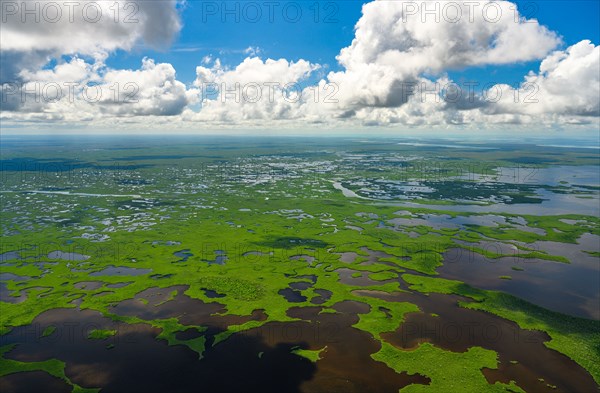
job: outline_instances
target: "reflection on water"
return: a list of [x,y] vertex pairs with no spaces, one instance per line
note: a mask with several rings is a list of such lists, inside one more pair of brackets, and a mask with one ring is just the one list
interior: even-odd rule
[[279,294],[285,298],[288,302],[293,303],[301,303],[306,301],[307,297],[303,296],[300,291],[292,289],[293,288],[286,288],[278,291]]
[[81,261],[86,260],[90,258],[90,256],[84,255],[78,253],[70,252],[54,251],[49,253],[48,253],[47,257],[50,259],[57,259],[69,261]]
[[[545,200],[539,204],[530,204],[524,203],[508,204],[496,203],[489,205],[444,205],[442,209],[456,212],[477,213],[500,213],[513,214],[536,215],[544,216],[549,215],[574,214],[591,215],[599,216],[600,212],[600,200],[597,193],[588,198],[581,198],[576,195],[568,194],[560,194],[542,189],[538,189],[535,193]],[[410,202],[399,203],[398,202],[381,204],[388,206],[390,205],[402,207],[408,207],[430,209],[435,210],[440,209],[440,205],[433,205]]]
[[107,267],[100,271],[93,272],[88,275],[93,276],[135,276],[144,275],[152,272],[152,269],[123,267],[124,266],[116,267],[111,265]]
[[21,292],[19,296],[11,296],[15,293],[14,292],[9,290],[5,282],[0,282],[0,302],[12,303],[14,304],[21,303],[27,299],[27,295]]
[[[353,292],[360,296],[370,296],[396,302],[409,302],[417,305],[423,311],[407,314],[404,322],[396,331],[383,334],[383,338],[400,349],[412,349],[424,342],[429,342],[436,346],[455,352],[466,352],[470,347],[477,346],[496,351],[499,355],[500,368],[507,373],[486,369],[482,370],[489,382],[515,380],[518,386],[529,392],[549,391],[570,392],[595,391],[596,384],[588,372],[566,356],[546,347],[543,343],[550,339],[545,333],[520,329],[516,323],[502,319],[491,314],[458,307],[457,300],[466,300],[456,296],[436,294],[400,293],[390,294],[383,292],[363,290]],[[538,378],[542,378],[547,382],[558,387],[555,391],[540,383]]]
[[191,257],[195,254],[191,253],[189,249],[185,249],[173,253],[173,255],[179,258],[182,258],[177,262],[185,262]]
[[[219,392],[257,391],[264,392],[335,392],[397,391],[410,384],[429,384],[429,379],[419,375],[399,374],[369,356],[379,350],[379,344],[367,333],[351,327],[358,322],[358,314],[368,312],[369,305],[346,301],[333,306],[337,313],[320,314],[320,307],[291,308],[288,312],[289,317],[301,319],[294,322],[270,322],[258,328],[235,334],[225,341],[213,347],[209,343],[202,359],[194,352],[182,345],[170,346],[163,340],[155,340],[160,330],[145,324],[128,325],[105,318],[98,312],[89,310],[57,309],[45,312],[36,317],[32,325],[41,332],[51,325],[56,327],[56,332],[50,337],[32,336],[30,327],[19,327],[2,337],[2,344],[18,344],[6,357],[22,361],[41,361],[56,358],[66,363],[65,373],[75,383],[87,388],[101,387],[103,392],[122,392],[189,391],[191,386],[202,386],[206,391]],[[113,310],[122,316],[124,312],[144,318],[149,316],[167,318],[187,312],[179,321],[184,324],[192,323],[208,327],[204,334],[193,328],[177,333],[178,340],[196,339],[201,334],[213,335],[223,332],[230,323],[243,323],[246,318],[215,315],[220,312],[220,305],[203,303],[180,294],[185,288],[177,287],[178,295],[167,303],[158,305],[173,288],[147,290],[137,296],[152,299],[152,304],[144,304],[138,300],[124,301]],[[316,364],[291,352],[295,348],[320,350],[326,347]],[[91,329],[116,330],[116,335],[105,340],[91,340],[86,337]],[[28,387],[37,392],[56,386],[45,377],[29,381]],[[3,392],[12,392],[10,386],[20,386],[20,377],[0,377]],[[112,350],[107,350],[107,345],[113,345]]]
[[3,262],[11,260],[16,260],[21,259],[20,253],[17,251],[11,251],[7,252],[0,254],[0,262]]
[[60,378],[59,378],[42,371],[30,371],[7,375],[1,378],[0,379],[0,390],[4,393],[18,393],[41,392],[64,393],[71,393],[73,388]]
[[[584,189],[578,186],[597,187],[600,183],[600,176],[597,166],[551,166],[547,168],[498,168],[498,174],[491,176],[469,174],[468,180],[474,184],[482,184],[488,186],[495,184],[499,187],[495,196],[502,196],[504,192],[503,184],[523,186],[530,188],[536,198],[542,199],[542,203],[516,203],[512,204],[494,203],[487,205],[473,204],[471,200],[468,204],[444,205],[443,209],[452,211],[478,213],[498,213],[544,215],[573,214],[593,215],[598,216],[600,212],[600,202],[598,190]],[[402,202],[382,202],[387,199],[394,199],[388,196],[384,198],[366,198],[343,186],[341,182],[335,182],[333,185],[335,189],[342,191],[343,195],[349,198],[369,199],[386,205],[390,205],[434,209],[439,209],[440,205],[430,205],[406,201]],[[575,194],[552,191],[542,186],[553,187],[569,187],[578,191],[584,191],[586,198],[582,198]],[[395,199],[402,200],[408,198],[407,194]],[[459,202],[458,198],[455,202]]]
[[[598,259],[580,251],[582,246],[548,242],[543,242],[539,248],[554,252],[554,248],[563,248],[555,255],[565,255],[571,258],[571,264],[535,259],[524,258],[517,255],[494,259],[487,258],[480,254],[462,249],[452,249],[444,253],[444,264],[436,270],[442,278],[459,280],[477,288],[499,290],[511,294],[548,309],[579,317],[600,319],[600,264]],[[501,276],[510,276],[510,280],[500,279]]]
[[105,283],[101,281],[83,281],[73,284],[74,288],[81,290],[95,290],[101,288]]
[[314,304],[322,304],[328,301],[331,297],[333,293],[331,291],[324,289],[316,289],[313,291],[319,295],[317,296],[316,296],[311,299],[311,303]]

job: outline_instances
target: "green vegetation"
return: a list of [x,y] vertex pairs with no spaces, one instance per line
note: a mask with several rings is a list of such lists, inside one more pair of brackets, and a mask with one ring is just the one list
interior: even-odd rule
[[115,330],[109,330],[93,329],[95,330],[91,330],[88,334],[88,338],[91,339],[104,340],[109,338],[115,335],[118,332]]
[[372,280],[377,281],[384,281],[396,278],[397,277],[397,273],[390,271],[383,271],[381,272],[373,273],[369,274],[369,278]]
[[6,359],[4,355],[14,347],[14,344],[0,347],[0,377],[19,372],[42,371],[63,380],[68,384],[72,386],[72,393],[96,393],[100,391],[100,389],[95,389],[83,388],[71,382],[71,380],[64,373],[65,364],[59,360],[53,359],[41,362],[24,362]]
[[548,347],[556,350],[566,355],[587,369],[599,385],[600,383],[600,366],[598,348],[600,348],[600,321],[590,320],[567,316],[547,310],[510,295],[499,292],[475,289],[459,281],[441,279],[404,274],[402,278],[411,285],[411,289],[426,293],[432,293],[455,294],[471,298],[476,302],[459,302],[459,306],[471,309],[485,311],[515,322],[523,329],[544,331],[551,337],[550,341],[543,343]]
[[51,335],[56,331],[56,327],[52,325],[51,325],[47,327],[43,330],[42,337],[46,337]]
[[[7,177],[2,187],[2,262],[0,268],[9,298],[19,298],[19,303],[0,302],[0,336],[31,324],[39,315],[59,308],[95,311],[118,324],[143,324],[156,329],[155,338],[171,346],[184,346],[202,359],[208,351],[239,333],[273,322],[295,322],[291,307],[320,307],[321,314],[336,314],[335,305],[344,301],[358,302],[367,311],[359,313],[353,327],[369,334],[382,347],[371,356],[401,373],[420,374],[432,380],[430,385],[411,384],[401,391],[521,391],[515,383],[489,385],[480,369],[498,367],[498,353],[475,346],[460,354],[427,344],[405,351],[388,344],[381,335],[398,330],[407,314],[421,311],[407,296],[396,302],[392,296],[431,293],[463,296],[458,306],[488,313],[516,322],[522,329],[545,331],[552,338],[545,345],[566,355],[588,370],[600,384],[600,322],[552,312],[505,293],[479,289],[460,281],[440,278],[451,255],[458,255],[453,263],[468,263],[471,256],[508,266],[520,276],[513,282],[501,282],[504,288],[528,278],[529,263],[553,264],[560,273],[579,268],[576,262],[543,247],[548,242],[575,247],[583,235],[600,235],[600,219],[583,208],[570,214],[554,213],[536,191],[543,188],[544,196],[591,197],[589,207],[598,201],[598,189],[560,182],[559,186],[529,182],[536,171],[559,165],[598,165],[590,156],[541,147],[536,151],[518,146],[486,151],[405,146],[381,142],[370,144],[335,140],[308,148],[294,144],[268,145],[250,141],[226,150],[218,144],[181,143],[176,146],[148,146],[143,155],[92,143],[83,160],[80,149],[63,148],[65,163],[77,163],[73,169],[39,179],[34,170]],[[58,360],[30,363],[3,358],[14,346],[2,348],[0,375],[39,369],[62,379],[81,391],[64,376],[65,364]],[[54,150],[45,148],[19,149],[3,152],[3,161],[35,156],[34,162],[54,162]],[[177,306],[182,299],[221,310],[192,321]],[[291,352],[317,363],[326,353],[326,346],[317,350],[294,348]],[[108,340],[117,330],[90,330],[89,339]],[[129,300],[140,315],[125,316],[115,306]],[[59,324],[47,326],[41,334],[40,346],[55,333]],[[300,296],[291,303],[280,293],[295,286]],[[338,183],[368,200],[346,196],[332,182]],[[139,295],[150,288],[158,288],[160,299]],[[353,280],[341,280],[339,269],[350,269]],[[567,290],[557,272],[554,291]],[[127,162],[127,168],[111,168],[113,161]],[[56,251],[72,253],[62,259],[50,254]],[[600,250],[586,250],[589,255],[600,256]],[[106,349],[116,348],[114,343],[104,342]],[[353,253],[349,263],[342,254]],[[513,177],[515,164],[521,172]],[[23,192],[37,190],[51,193]]]
[[314,363],[315,363],[322,358],[321,354],[327,349],[327,346],[326,346],[319,350],[310,350],[298,348],[297,347],[292,349],[292,353],[305,358],[309,360]]
[[380,351],[373,355],[373,358],[384,362],[399,372],[405,371],[411,374],[417,373],[429,377],[432,382],[428,385],[421,385],[417,384],[409,385],[400,391],[405,392],[452,392],[456,391],[477,393],[482,391],[489,392],[524,392],[513,383],[507,385],[499,383],[489,385],[480,370],[485,367],[493,369],[497,368],[497,353],[478,347],[472,347],[465,353],[457,353],[442,350],[428,343],[421,344],[417,349],[410,351],[399,350],[389,344],[384,343]]

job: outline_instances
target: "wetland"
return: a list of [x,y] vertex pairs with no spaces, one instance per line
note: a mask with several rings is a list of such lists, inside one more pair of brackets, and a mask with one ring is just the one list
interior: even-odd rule
[[15,137],[2,141],[1,175],[0,324],[0,391],[5,392],[188,392],[200,386],[210,391],[323,392],[589,392],[600,391],[600,156],[589,149],[502,142],[479,142],[475,148],[448,140],[375,138],[368,143],[352,138],[250,137],[98,137],[58,137],[51,146],[31,135],[25,145]]

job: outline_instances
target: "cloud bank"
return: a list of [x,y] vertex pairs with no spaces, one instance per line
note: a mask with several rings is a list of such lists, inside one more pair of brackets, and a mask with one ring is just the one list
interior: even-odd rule
[[[459,127],[476,129],[519,124],[554,127],[581,124],[597,124],[600,113],[600,48],[587,39],[565,48],[559,35],[532,19],[526,19],[512,2],[501,1],[413,3],[377,0],[364,5],[351,44],[341,49],[337,58],[340,70],[321,75],[325,66],[300,58],[296,60],[261,58],[259,49],[253,49],[238,65],[225,65],[217,58],[207,57],[196,68],[196,79],[187,85],[177,79],[173,65],[145,58],[138,69],[111,69],[105,61],[116,50],[130,51],[137,46],[168,47],[181,30],[182,3],[175,0],[163,1],[80,2],[82,12],[86,3],[99,4],[102,17],[92,24],[89,18],[97,18],[96,6],[88,6],[88,13],[74,11],[70,20],[66,13],[55,23],[45,23],[14,13],[6,0],[1,0],[3,13],[1,44],[2,119],[4,124],[44,123],[114,125],[137,128],[170,126],[174,128],[249,127],[303,127],[307,126],[350,127],[376,126],[387,127]],[[539,61],[539,69],[530,71],[519,86],[501,84],[473,87],[451,80],[449,73],[478,67],[520,64]],[[47,17],[56,17],[49,3],[60,4],[64,13],[68,2],[39,2],[41,9],[46,6]]]

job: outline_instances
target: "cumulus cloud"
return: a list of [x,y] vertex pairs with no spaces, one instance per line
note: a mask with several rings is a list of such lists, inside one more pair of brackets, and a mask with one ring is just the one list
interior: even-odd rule
[[196,70],[197,77],[194,84],[202,100],[202,110],[195,116],[190,117],[198,120],[220,122],[242,121],[254,119],[299,119],[307,116],[306,108],[308,93],[301,85],[313,72],[319,69],[320,65],[311,63],[305,60],[294,61],[268,59],[264,60],[258,57],[248,57],[233,69],[225,68],[218,59],[214,61],[212,67],[198,66]]
[[14,119],[46,118],[73,121],[86,121],[97,120],[103,117],[172,116],[180,114],[194,99],[193,95],[184,84],[176,79],[175,69],[168,63],[156,64],[153,60],[145,58],[140,69],[134,70],[110,69],[101,60],[91,63],[74,56],[70,61],[60,63],[51,69],[39,70],[35,72],[24,70],[19,75],[23,83],[4,85],[3,109],[5,118]]
[[51,69],[40,69],[33,71],[26,69],[17,71],[17,82],[7,82],[2,85],[2,103],[4,111],[41,112],[48,111],[52,106],[56,106],[59,101],[64,100],[72,101],[75,96],[75,89],[79,93],[84,86],[99,80],[98,69],[104,66],[100,61],[91,64],[78,57],[73,57],[68,61],[59,63]]
[[575,116],[600,116],[600,47],[595,45],[588,40],[584,40],[562,51],[555,51],[542,61],[538,73],[531,72],[526,76],[524,81],[517,90],[507,85],[499,85],[492,88],[501,92],[501,98],[496,105],[489,105],[488,111],[494,113],[516,113],[532,115],[542,115],[548,113],[556,115]]
[[[454,69],[493,64],[505,64],[541,59],[561,42],[557,35],[534,20],[527,20],[520,16],[514,4],[504,1],[462,2],[410,2],[374,1],[363,6],[363,14],[355,28],[355,37],[350,46],[342,49],[337,59],[345,70],[329,73],[329,80],[339,85],[345,105],[394,107],[404,104],[408,99],[404,86],[417,80],[424,74],[438,74]],[[447,9],[448,4],[452,4],[453,13]]]
[[[181,28],[180,14],[177,8],[178,0],[144,1],[56,1],[44,0],[28,2],[0,0],[2,23],[0,67],[0,98],[3,110],[28,112],[60,117],[77,106],[72,105],[64,106],[64,97],[75,91],[70,85],[75,84],[81,88],[99,78],[94,74],[111,52],[118,49],[129,50],[139,44],[159,47],[169,45]],[[51,82],[60,84],[62,98],[51,102],[44,95],[43,87],[49,87]],[[149,111],[140,105],[123,105],[121,109],[114,109],[110,112],[121,113],[124,108],[133,109],[132,115]],[[175,100],[162,110],[166,115],[181,111],[177,107],[180,101]],[[52,69],[40,70],[52,60],[56,60],[59,64]],[[96,66],[87,65],[79,56],[92,58]],[[76,61],[62,62],[62,56],[75,56]],[[14,85],[18,85],[19,95],[14,94]],[[164,103],[164,97],[153,105]],[[77,117],[75,112],[67,117]],[[21,94],[24,90],[33,93]],[[145,104],[148,99],[142,98]]]
[[[211,100],[205,100],[198,116],[186,113],[188,120],[199,119],[210,122],[246,121],[252,119],[288,120],[300,119],[308,123],[325,122],[329,124],[386,125],[400,124],[412,126],[445,125],[462,125],[470,123],[528,123],[532,115],[557,118],[551,106],[538,106],[537,111],[511,108],[506,101],[516,92],[503,91],[508,87],[498,85],[487,91],[470,94],[460,90],[458,99],[444,98],[440,86],[457,85],[447,78],[447,71],[485,65],[499,65],[543,59],[541,73],[527,76],[527,85],[544,84],[544,89],[557,90],[548,79],[555,80],[553,65],[563,58],[562,52],[550,52],[562,43],[559,36],[534,20],[527,20],[520,14],[514,4],[506,1],[462,2],[432,2],[428,3],[375,1],[363,6],[363,14],[355,26],[355,37],[350,46],[343,48],[337,58],[343,70],[330,73],[315,86],[303,89],[298,101],[262,99],[258,102],[244,99],[223,98],[222,90]],[[293,83],[304,78],[313,70],[307,62],[290,63],[283,59],[263,61],[256,57],[249,57],[233,69],[227,69],[218,62],[212,69],[202,65],[197,68],[196,86],[222,84],[231,90],[235,84],[262,83],[269,81]],[[328,86],[335,89],[335,99],[325,103],[323,96]],[[563,89],[564,100],[573,95],[578,87],[571,85],[569,91]],[[518,93],[523,101],[529,95],[524,84]],[[497,91],[501,93],[501,100],[490,99]],[[588,98],[598,97],[598,91],[589,91]],[[322,92],[319,100],[314,100],[314,91]],[[453,4],[454,13],[445,9],[448,4]],[[580,75],[582,81],[595,79]],[[592,113],[586,109],[578,114]],[[579,57],[572,62],[581,63]]]
[[[349,70],[355,65],[374,63],[392,65],[401,73],[415,74],[428,70],[432,72],[471,65],[494,64],[503,64],[538,59],[543,57],[560,42],[556,34],[550,31],[535,20],[527,20],[522,17],[514,4],[506,1],[454,2],[433,2],[429,4],[412,2],[394,2],[378,0],[364,5],[362,16],[356,25],[355,38],[349,47],[343,49],[337,59]],[[448,6],[456,11],[445,11]]]
[[432,126],[455,125],[482,127],[504,124],[546,126],[569,125],[598,123],[600,112],[600,47],[595,45],[588,40],[584,40],[561,51],[554,51],[542,60],[538,72],[530,72],[517,88],[506,84],[497,84],[482,92],[473,91],[468,95],[466,89],[455,93],[442,91],[444,87],[461,86],[446,77],[433,80],[421,77],[412,84],[414,93],[409,96],[403,105],[392,107],[364,106],[355,112],[355,118],[364,124],[373,125],[391,125],[395,124]]
[[[172,65],[167,63],[156,64],[152,59],[144,59],[140,70],[109,70],[104,76],[101,87],[104,94],[98,104],[104,113],[123,116],[139,116],[150,115],[171,116],[180,114],[189,102],[188,93],[184,84],[176,79],[176,72]],[[118,95],[114,93],[114,86],[118,87]]]
[[284,85],[297,82],[308,77],[314,71],[320,67],[320,66],[301,59],[297,62],[288,61],[285,59],[274,60],[268,59],[264,61],[258,57],[248,57],[233,69],[224,68],[219,60],[210,68],[199,66],[196,69],[197,78],[195,82],[197,86],[210,82],[223,83],[229,86],[233,86],[237,83],[244,85],[251,83],[263,84],[272,82],[280,85]]
[[91,55],[99,51],[111,51],[117,49],[131,49],[135,43],[140,42],[155,46],[168,45],[182,27],[176,6],[178,0],[144,1],[119,0],[109,2],[84,0],[80,1],[67,1],[43,0],[32,2],[18,2],[7,0],[0,0],[0,5],[2,12],[2,32],[0,43],[4,51],[27,52],[41,50],[62,54],[77,53]]
[[2,52],[0,66],[3,70],[0,83],[16,81],[19,71],[25,69],[34,70],[41,67],[53,58],[76,54],[94,57],[98,59],[106,57],[108,53],[117,49],[130,50],[137,44],[144,44],[152,46],[166,46],[172,41],[181,28],[181,23],[176,0],[146,1],[89,1],[65,1],[43,0],[22,2],[6,0],[0,0],[0,8],[2,12],[2,34],[0,34],[0,45]]

